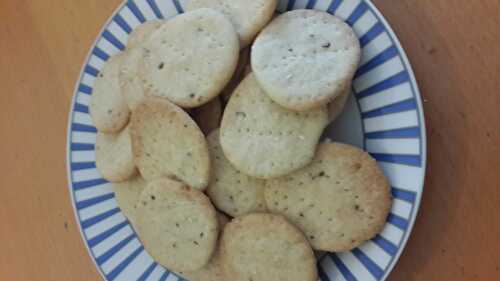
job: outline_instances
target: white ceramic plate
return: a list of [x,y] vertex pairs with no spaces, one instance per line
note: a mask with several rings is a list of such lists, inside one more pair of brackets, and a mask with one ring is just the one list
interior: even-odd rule
[[[324,10],[341,17],[353,27],[358,35],[363,48],[363,59],[353,84],[353,94],[343,115],[325,131],[325,137],[359,146],[370,152],[384,170],[393,188],[394,204],[383,233],[351,252],[324,255],[318,263],[321,280],[327,281],[362,281],[385,280],[395,265],[407,241],[416,217],[423,189],[426,161],[426,146],[425,127],[421,99],[411,67],[397,38],[380,13],[369,0],[281,0],[278,11],[302,8]],[[131,226],[118,207],[110,184],[104,180],[96,169],[94,147],[96,136],[96,130],[88,113],[88,107],[95,78],[105,62],[109,57],[123,50],[129,33],[142,22],[159,18],[171,18],[182,12],[187,0],[136,0],[123,3],[104,26],[83,67],[74,95],[69,121],[67,154],[68,162],[69,187],[78,223],[81,228],[82,236],[92,258],[105,280],[162,280],[175,281],[181,279],[155,262],[144,249]]]

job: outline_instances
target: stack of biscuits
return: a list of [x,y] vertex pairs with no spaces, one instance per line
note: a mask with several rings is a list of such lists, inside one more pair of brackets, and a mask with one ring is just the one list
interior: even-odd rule
[[320,140],[325,127],[338,117],[346,103],[361,54],[359,42],[352,29],[340,19],[327,13],[311,10],[296,10],[275,16],[277,0],[191,0],[184,14],[168,20],[148,22],[138,27],[131,35],[125,51],[110,58],[96,79],[89,112],[97,129],[96,164],[103,177],[112,182],[119,205],[136,230],[145,248],[158,263],[192,281],[314,281],[318,279],[315,251],[339,252],[354,249],[381,231],[391,206],[390,187],[376,161],[365,152],[349,145]]

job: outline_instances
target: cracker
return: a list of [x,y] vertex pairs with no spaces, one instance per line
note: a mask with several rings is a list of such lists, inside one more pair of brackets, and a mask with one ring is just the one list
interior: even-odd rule
[[149,51],[142,61],[139,68],[139,75],[143,82],[146,95],[163,97],[182,107],[191,108],[201,106],[219,95],[232,76],[237,64],[239,52],[239,44],[237,35],[230,21],[222,13],[209,9],[200,9],[195,11],[180,15],[170,20],[157,29],[144,44],[144,48]]
[[336,120],[342,113],[343,112],[347,102],[349,99],[351,92],[351,84],[349,84],[347,88],[343,91],[343,93],[332,101],[328,106],[329,115],[329,119],[330,123]]
[[127,45],[127,49],[131,49],[141,47],[142,44],[148,39],[150,35],[162,25],[165,21],[161,21],[155,20],[156,21],[152,21],[146,22],[142,24],[135,28],[129,36]]
[[247,74],[251,72],[251,69],[248,73],[249,64],[250,60],[250,49],[249,47],[240,51],[239,59],[237,67],[230,82],[225,87],[220,96],[225,105],[226,105],[234,91],[244,78]]
[[277,0],[255,0],[251,1],[245,0],[191,0],[186,9],[189,11],[195,10],[201,8],[210,8],[215,9],[221,12],[231,20],[239,36],[241,47],[249,46],[257,34],[272,18],[278,2]]
[[361,57],[360,43],[351,27],[350,27],[340,19],[325,12],[312,10],[296,10],[285,13],[274,20],[258,36],[252,48],[252,66],[258,81],[264,89],[274,101],[289,109],[301,111],[325,105],[340,95],[353,78]]
[[113,189],[118,205],[122,211],[128,219],[132,225],[136,225],[136,219],[137,215],[136,208],[136,204],[139,199],[140,195],[147,185],[147,183],[139,174],[137,176],[127,181],[120,183],[113,183]]
[[267,205],[271,212],[282,214],[305,233],[314,249],[335,252],[348,251],[360,245],[367,240],[372,238],[383,229],[391,206],[391,196],[388,182],[375,160],[371,158],[369,154],[355,147],[338,143],[324,143],[319,146],[316,158],[312,164],[305,168],[285,177],[269,181],[265,192]]
[[306,238],[298,229],[281,216],[269,214],[251,214],[244,217],[237,218],[227,225],[223,233],[221,245],[221,256],[226,280],[243,281],[253,280],[257,281],[272,280],[303,281],[317,281],[318,277],[315,256]]
[[220,126],[220,122],[222,115],[222,106],[219,96],[214,99],[206,104],[192,110],[192,114],[193,118],[196,122],[204,134],[207,135],[209,134]]
[[149,181],[162,177],[178,179],[192,187],[203,190],[208,185],[210,169],[210,159],[207,145],[204,135],[189,115],[180,108],[166,100],[161,98],[146,98],[133,113],[131,123],[132,144],[135,162],[144,178]]
[[142,82],[138,75],[138,68],[140,63],[146,54],[146,50],[142,48],[138,47],[138,48],[131,49],[124,52],[124,57],[123,62],[121,65],[119,76],[120,88],[123,96],[129,107],[132,111],[142,102],[145,96],[143,87]]
[[130,111],[124,98],[121,93],[119,78],[120,67],[123,60],[123,54],[119,54],[112,57],[108,60],[99,74],[95,82],[89,107],[89,112],[92,118],[94,125],[100,132],[107,133],[119,133],[128,123],[130,115]]
[[212,159],[212,175],[210,183],[207,189],[207,193],[214,204],[218,209],[234,217],[240,216],[254,212],[266,212],[266,204],[264,196],[265,181],[247,176],[234,168],[230,162],[226,158],[220,145],[219,134],[219,130],[212,133],[208,138],[209,148]]
[[[223,277],[223,271],[220,256],[219,246],[218,245],[210,261],[206,266],[199,270],[191,272],[179,272],[179,274],[188,280],[193,281],[220,281],[224,280]],[[217,214],[219,229],[224,229],[225,225],[229,222],[229,218],[223,214],[217,211]]]
[[323,130],[328,124],[328,113],[326,107],[320,108],[305,112],[296,112],[285,109],[271,100],[260,87],[253,74],[249,74],[235,91],[225,110],[221,127],[221,145],[228,160],[240,171],[248,175],[259,178],[266,179],[285,175],[306,165],[313,159],[315,150]]
[[121,182],[129,179],[136,175],[137,171],[133,158],[131,139],[128,126],[123,131],[117,134],[107,134],[99,132],[97,135],[95,148],[96,160],[96,166],[100,173],[102,174],[103,178],[111,182]]
[[136,230],[146,250],[160,264],[176,272],[191,271],[200,269],[208,263],[216,247],[218,232],[216,212],[209,200],[201,191],[191,188],[179,182],[164,178],[151,182],[142,193],[137,204],[137,217]]

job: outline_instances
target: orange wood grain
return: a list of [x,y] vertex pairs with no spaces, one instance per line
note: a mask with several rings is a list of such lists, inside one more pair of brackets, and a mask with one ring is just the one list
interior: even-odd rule
[[[500,213],[497,209],[500,204],[500,38],[500,2],[495,0],[474,1],[464,0],[374,0],[400,37],[412,63],[424,97],[429,139],[429,168],[422,208],[409,244],[389,280],[422,281],[487,281],[500,280]],[[0,280],[55,280],[101,280],[87,253],[75,223],[67,189],[65,153],[67,118],[74,85],[87,52],[103,24],[121,1],[117,0],[64,1],[60,0],[0,0],[0,170],[4,172],[0,176]]]

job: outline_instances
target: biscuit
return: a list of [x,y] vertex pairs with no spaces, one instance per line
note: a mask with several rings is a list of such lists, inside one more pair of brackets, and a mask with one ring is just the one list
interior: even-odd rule
[[220,122],[222,115],[222,107],[221,102],[219,97],[217,97],[208,103],[197,108],[193,109],[191,114],[198,125],[204,134],[207,135],[209,134],[220,126]]
[[319,146],[316,157],[312,164],[301,170],[282,178],[269,181],[265,193],[267,205],[271,212],[281,214],[303,231],[314,249],[332,252],[341,252],[351,250],[374,236],[382,230],[391,206],[391,195],[388,181],[374,159],[367,153],[355,147],[338,143],[324,143]]
[[211,9],[200,9],[177,16],[165,23],[151,35],[144,45],[147,54],[141,62],[139,68],[139,76],[142,80],[146,95],[163,97],[184,108],[193,108],[203,105],[219,95],[231,78],[237,65],[239,53],[239,43],[237,34],[229,20],[221,13]]
[[191,0],[186,8],[188,12],[194,10],[201,8],[208,8],[215,9],[221,12],[231,20],[239,36],[241,48],[250,45],[257,34],[272,18],[277,7],[278,0],[255,0],[251,1],[245,0]]
[[323,130],[328,124],[328,114],[326,106],[306,112],[296,112],[283,108],[271,100],[260,87],[253,74],[248,75],[235,91],[224,112],[221,128],[221,145],[227,158],[239,171],[254,177],[265,179],[282,176],[301,168],[311,162]]
[[204,190],[208,184],[210,169],[210,160],[207,143],[205,137],[199,128],[189,115],[180,108],[165,99],[159,98],[146,98],[132,114],[131,127],[132,144],[135,162],[143,177],[148,181],[163,177],[177,179],[196,189]]
[[224,230],[221,242],[221,257],[225,280],[244,281],[253,280],[265,281],[270,280],[304,281],[317,281],[318,277],[315,256],[303,233],[281,216],[269,214],[251,214],[235,219],[229,223]]
[[117,134],[107,134],[99,132],[97,135],[95,148],[96,160],[96,166],[100,173],[102,174],[103,178],[111,182],[121,182],[129,179],[136,175],[137,171],[133,158],[131,139],[128,126],[123,131]]
[[119,54],[112,57],[108,60],[99,74],[95,82],[89,107],[89,112],[94,124],[98,131],[105,133],[118,133],[129,123],[130,111],[124,98],[121,92],[119,80],[119,75],[121,64],[124,58],[123,54]]
[[212,132],[208,138],[208,142],[212,160],[212,173],[210,182],[207,190],[207,194],[218,209],[234,217],[236,217],[254,212],[266,212],[266,204],[264,195],[265,181],[247,176],[235,169],[225,156],[220,145],[219,134],[219,130]]
[[127,49],[131,49],[140,47],[149,37],[152,33],[160,27],[165,21],[154,20],[156,21],[152,21],[146,22],[142,24],[135,28],[129,36],[127,45]]
[[137,206],[137,217],[136,230],[146,250],[158,263],[176,272],[195,271],[207,265],[215,250],[218,233],[218,225],[216,213],[208,198],[200,191],[189,187],[179,182],[164,178],[151,182],[141,194]]
[[127,181],[120,183],[115,183],[112,185],[116,200],[122,212],[128,219],[133,226],[136,222],[136,203],[139,199],[140,195],[147,185],[147,183],[139,174],[137,176]]
[[330,123],[335,121],[342,113],[343,112],[351,93],[351,84],[349,84],[349,85],[343,92],[343,93],[333,100],[328,106],[329,115],[329,119]]
[[257,79],[265,91],[275,102],[289,109],[300,111],[308,110],[328,103],[340,95],[353,78],[361,57],[361,50],[359,41],[351,27],[338,18],[325,12],[313,10],[295,10],[283,14],[271,22],[258,36],[253,46],[251,55],[252,67]]

